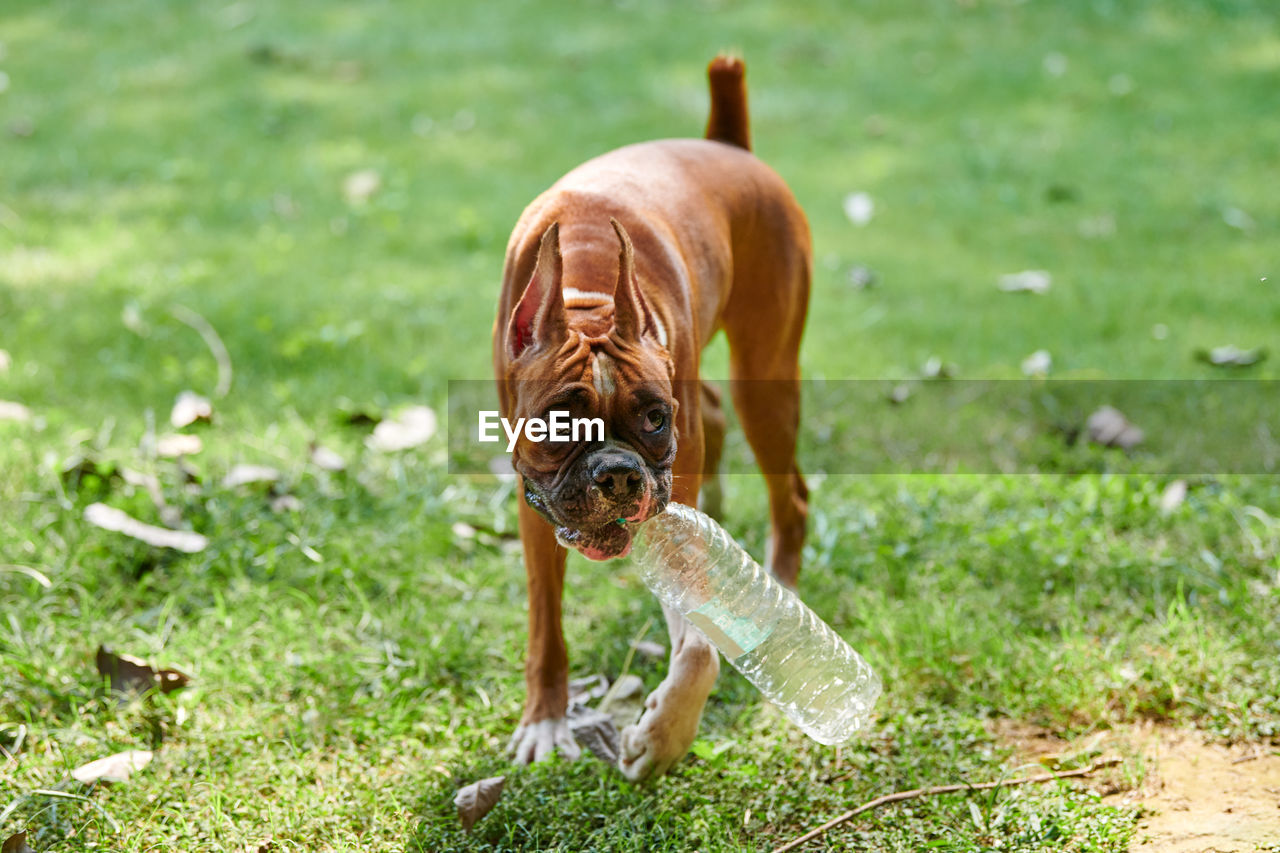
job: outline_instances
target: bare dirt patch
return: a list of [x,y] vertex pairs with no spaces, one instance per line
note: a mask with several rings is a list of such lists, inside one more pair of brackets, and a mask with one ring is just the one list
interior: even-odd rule
[[1104,795],[1104,802],[1119,806],[1142,808],[1142,812],[1131,853],[1222,853],[1280,848],[1280,750],[1267,744],[1224,745],[1209,743],[1197,731],[1146,725],[1106,731],[1068,741],[1043,728],[1004,719],[991,724],[992,733],[1014,750],[1018,759],[1054,767],[1061,762],[1080,763],[1101,752],[1121,755],[1125,760],[1120,776],[1093,780],[1093,786]]

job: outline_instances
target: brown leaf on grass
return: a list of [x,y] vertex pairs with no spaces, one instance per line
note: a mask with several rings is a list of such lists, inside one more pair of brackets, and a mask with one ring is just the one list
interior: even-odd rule
[[33,849],[26,843],[27,836],[27,832],[19,832],[6,839],[0,846],[0,853],[34,853]]
[[122,782],[127,782],[133,773],[146,767],[152,761],[153,753],[148,750],[129,750],[96,760],[79,767],[72,771],[72,777],[83,784]]
[[16,402],[0,400],[0,421],[8,420],[23,423],[29,422],[32,418],[31,410],[26,406]]
[[156,442],[156,452],[158,456],[166,458],[177,458],[187,455],[193,455],[201,452],[203,448],[202,439],[196,435],[176,433],[159,437]]
[[454,801],[463,829],[469,832],[474,824],[494,807],[500,798],[505,782],[505,776],[497,776],[484,779],[466,786],[459,790]]
[[433,410],[425,406],[413,406],[399,413],[395,418],[380,422],[365,442],[367,447],[378,452],[389,453],[407,449],[423,444],[435,434],[438,421]]
[[176,429],[180,429],[198,421],[207,422],[211,420],[212,414],[212,407],[210,402],[207,398],[188,390],[183,390],[176,399],[170,415],[170,423]]
[[1207,350],[1200,350],[1196,351],[1196,357],[1214,367],[1248,367],[1259,363],[1267,357],[1266,349],[1256,348],[1246,350],[1230,345],[1226,345]]
[[223,488],[234,488],[244,485],[260,483],[276,483],[281,477],[281,471],[268,466],[242,464],[233,466],[228,472],[223,481]]
[[156,669],[139,658],[115,653],[105,646],[100,644],[96,654],[96,666],[100,675],[109,677],[112,691],[141,693],[157,687],[164,694],[183,688],[189,684],[190,677],[179,671],[172,669]]
[[616,764],[620,753],[620,737],[619,732],[611,716],[606,712],[575,706],[569,710],[569,725],[574,738],[599,758],[609,764]]
[[312,443],[310,447],[310,462],[320,469],[332,472],[340,472],[346,469],[346,461],[334,451],[324,446]]
[[196,553],[206,549],[209,540],[202,535],[189,531],[174,530],[150,525],[135,519],[122,511],[101,503],[95,503],[87,507],[84,514],[85,519],[91,524],[102,529],[121,533],[155,547],[169,548],[187,553]]
[[1110,406],[1102,406],[1089,416],[1086,427],[1090,441],[1108,447],[1117,447],[1128,450],[1143,441],[1145,434],[1143,430],[1130,422],[1120,411]]

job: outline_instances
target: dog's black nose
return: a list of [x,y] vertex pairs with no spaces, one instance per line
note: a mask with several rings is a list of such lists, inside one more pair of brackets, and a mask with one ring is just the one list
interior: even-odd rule
[[639,489],[643,481],[642,475],[637,465],[629,461],[609,461],[596,469],[594,479],[595,483],[600,486],[604,494],[614,498],[625,497],[635,494]]

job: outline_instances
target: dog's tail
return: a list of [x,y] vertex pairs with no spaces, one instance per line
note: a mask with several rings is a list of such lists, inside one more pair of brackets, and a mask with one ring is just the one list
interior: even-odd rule
[[708,74],[710,90],[710,112],[705,135],[707,139],[727,143],[750,151],[750,139],[746,90],[744,78],[746,65],[739,58],[721,54],[714,58],[708,66]]

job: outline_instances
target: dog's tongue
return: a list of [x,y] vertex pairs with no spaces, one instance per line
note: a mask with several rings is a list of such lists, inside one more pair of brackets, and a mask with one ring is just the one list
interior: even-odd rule
[[631,550],[631,533],[625,526],[615,523],[610,523],[597,528],[582,530],[559,526],[556,531],[557,539],[563,546],[575,548],[590,560],[601,561],[624,556]]

